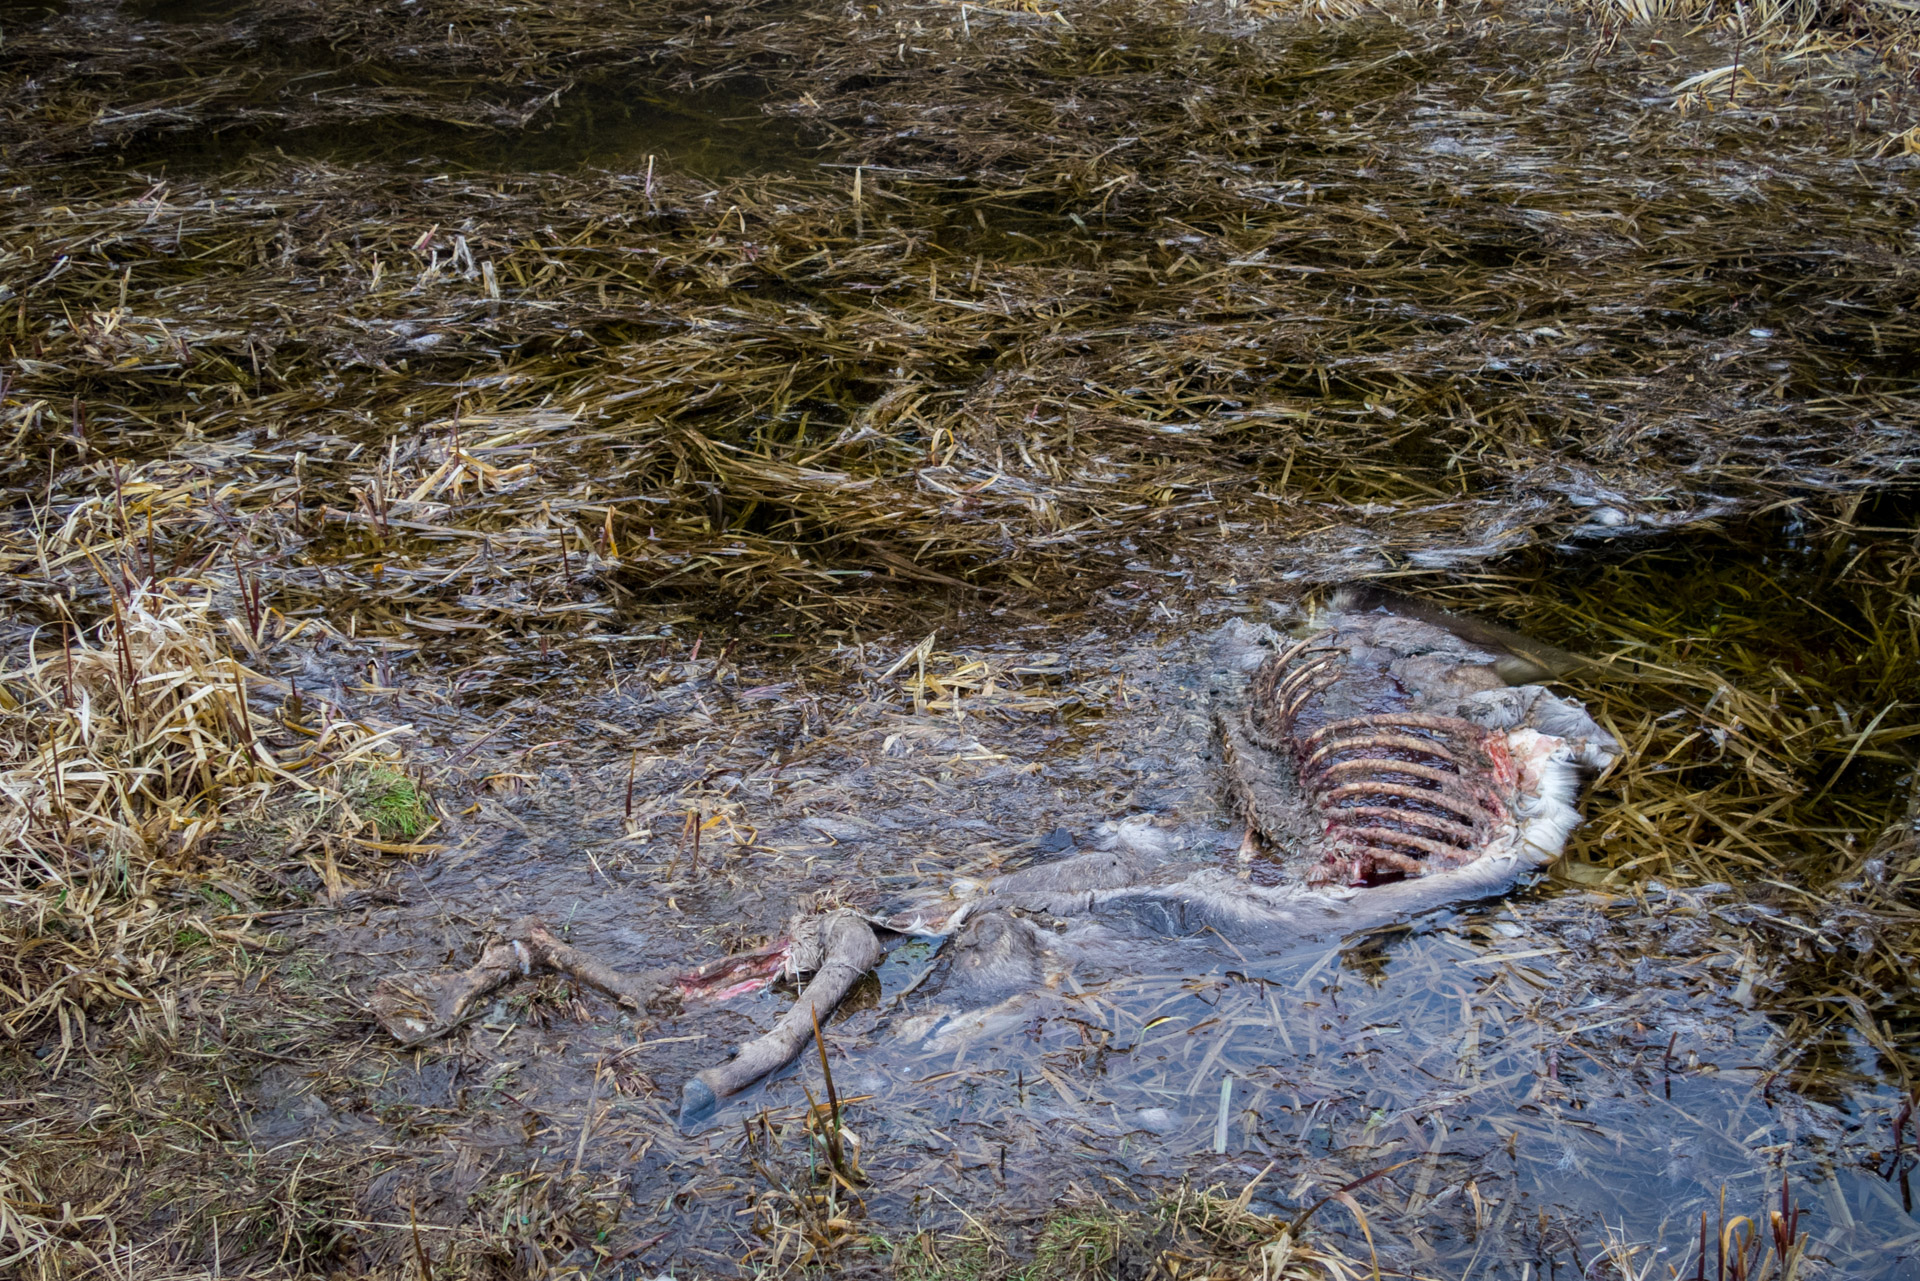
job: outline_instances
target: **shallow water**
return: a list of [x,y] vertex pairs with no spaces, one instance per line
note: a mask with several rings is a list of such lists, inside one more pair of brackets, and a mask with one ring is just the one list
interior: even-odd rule
[[[313,915],[291,929],[304,1000],[338,1012],[382,976],[465,961],[489,931],[531,913],[623,968],[694,964],[777,932],[790,913],[838,900],[877,910],[915,889],[1092,846],[1108,821],[1153,814],[1202,860],[1238,844],[1216,778],[1199,639],[1229,618],[1264,619],[1309,586],[1372,577],[1498,618],[1572,650],[1800,678],[1848,725],[1763,848],[1765,874],[1818,889],[1846,881],[1907,802],[1911,745],[1840,757],[1855,725],[1911,699],[1912,670],[1870,670],[1863,634],[1911,602],[1859,585],[1912,548],[1913,330],[1906,287],[1914,161],[1854,143],[1843,87],[1798,84],[1678,111],[1671,88],[1727,51],[1675,30],[1586,59],[1581,30],[1550,20],[1268,26],[1091,8],[1067,22],[922,5],[844,15],[594,7],[559,33],[513,23],[306,33],[264,88],[234,70],[272,5],[83,7],[119,39],[128,82],[172,105],[147,124],[13,127],[14,307],[7,482],[22,512],[191,495],[149,556],[333,629],[261,659],[352,715],[413,726],[447,850],[395,878],[404,903]],[[1892,1132],[1915,1028],[1909,990],[1871,994],[1872,1045],[1842,993],[1809,1005],[1822,956],[1796,956],[1758,871],[1721,890],[1605,779],[1568,861],[1525,892],[1296,956],[1242,956],[1202,939],[1166,944],[1131,969],[1078,971],[1013,1028],[936,1050],[896,1034],[938,987],[890,1004],[937,956],[908,944],[827,1034],[868,1175],[858,1222],[877,1237],[1037,1214],[1073,1192],[1125,1201],[1184,1181],[1242,1187],[1281,1214],[1403,1160],[1357,1192],[1387,1265],[1426,1274],[1523,1278],[1583,1271],[1609,1226],[1682,1257],[1703,1212],[1758,1213],[1787,1178],[1840,1276],[1920,1276],[1910,1170]],[[550,983],[511,994],[448,1043],[404,1056],[371,1051],[351,1080],[268,1065],[240,1113],[261,1150],[378,1153],[355,1222],[449,1229],[574,1162],[619,1211],[606,1270],[734,1269],[772,1213],[741,1122],[795,1117],[824,1083],[807,1059],[684,1136],[671,1123],[680,1081],[779,1014],[782,994],[638,1020]],[[1716,693],[1661,685],[1643,696],[1712,743]],[[1718,806],[1739,770],[1692,741],[1676,762]],[[6,586],[9,635],[43,622],[36,585]],[[806,1143],[790,1133],[765,1167],[806,1185]],[[434,488],[458,450],[496,470],[463,489]],[[1338,1203],[1314,1221],[1364,1258],[1365,1234]],[[1597,707],[1616,695],[1598,675],[1570,685]],[[219,88],[184,102],[180,66]],[[1821,524],[1851,501],[1856,535]],[[585,1266],[579,1240],[538,1246]]]
[[[750,80],[693,91],[672,87],[651,76],[624,82],[599,83],[563,93],[531,110],[531,123],[477,126],[431,119],[383,120],[376,129],[350,124],[279,127],[244,126],[186,141],[171,139],[117,151],[113,163],[194,176],[216,174],[267,155],[346,166],[372,163],[424,170],[480,174],[594,168],[644,176],[651,167],[720,180],[805,169],[819,157],[789,123],[763,115],[764,89]],[[310,92],[349,95],[370,87],[354,83],[352,71],[304,79]]]
[[[1083,967],[993,1032],[930,1044],[900,1030],[939,998],[935,982],[893,1008],[892,999],[935,959],[924,943],[902,946],[880,970],[880,991],[830,1027],[835,1082],[863,1146],[865,1214],[878,1231],[963,1226],[962,1210],[1047,1203],[1068,1186],[1113,1198],[1172,1182],[1259,1184],[1258,1202],[1278,1214],[1397,1161],[1413,1162],[1362,1198],[1400,1267],[1503,1277],[1584,1265],[1609,1227],[1683,1255],[1705,1209],[1762,1205],[1788,1178],[1821,1249],[1851,1276],[1913,1276],[1917,1231],[1905,1163],[1891,1155],[1889,1122],[1902,1097],[1860,1036],[1834,1026],[1812,1035],[1739,927],[1754,909],[1730,889],[1670,890],[1645,879],[1592,889],[1599,849],[1576,842],[1571,862],[1510,901],[1467,906],[1340,945],[1261,957],[1203,938],[1141,949],[1118,968]],[[320,940],[383,959],[360,976],[467,955],[480,927],[532,913],[569,928],[572,941],[629,969],[684,963],[778,926],[796,899],[825,892],[882,911],[913,889],[1094,845],[1106,820],[1152,814],[1195,858],[1229,864],[1237,838],[1214,770],[1199,633],[1226,617],[1270,615],[1258,599],[1208,602],[1199,615],[1121,638],[1088,632],[1057,653],[987,645],[935,661],[942,671],[970,661],[1060,673],[1016,696],[1029,710],[998,711],[994,694],[918,711],[900,683],[874,680],[898,655],[850,656],[840,688],[822,684],[805,733],[791,708],[764,720],[742,712],[764,677],[665,659],[630,672],[643,694],[585,691],[574,723],[623,726],[499,764],[518,796],[481,800],[454,852],[400,881],[410,903]],[[784,998],[769,994],[637,1023],[587,998],[587,1021],[559,1011],[534,1030],[522,994],[438,1061],[472,1081],[515,1063],[513,1106],[460,1141],[531,1155],[522,1132],[551,1122],[565,1138],[602,1063],[640,1074],[599,1125],[588,1168],[631,1181],[643,1237],[671,1233],[647,1265],[737,1253],[738,1213],[766,1183],[748,1164],[740,1124],[770,1109],[777,1129],[825,1093],[812,1057],[739,1098],[690,1137],[672,1128],[679,1081],[778,1016]],[[1618,619],[1656,600],[1711,580],[1722,593],[1750,593],[1785,578],[1818,608],[1847,608],[1821,585],[1820,558],[1765,521],[1732,540],[1708,532],[1648,545],[1614,561],[1633,575]],[[1848,826],[1861,807],[1897,805],[1904,777],[1882,771],[1833,796],[1826,820]],[[395,1075],[372,1101],[419,1108],[458,1088],[433,1064]],[[1608,565],[1561,558],[1537,564],[1539,596],[1577,601]],[[695,871],[681,816],[715,817]],[[628,743],[650,740],[635,766],[635,817],[624,817]],[[1598,827],[1620,802],[1603,790],[1590,801]],[[1820,642],[1781,633],[1766,638],[1784,653]],[[1074,690],[1071,724],[1057,707]]]

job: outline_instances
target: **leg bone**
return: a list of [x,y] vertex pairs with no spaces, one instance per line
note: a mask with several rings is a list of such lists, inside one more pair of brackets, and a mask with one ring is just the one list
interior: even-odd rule
[[815,1018],[824,1020],[859,979],[881,959],[882,948],[871,926],[854,912],[838,912],[826,920],[822,932],[824,959],[792,1008],[767,1033],[743,1046],[731,1061],[702,1071],[683,1086],[680,1126],[687,1130],[710,1116],[722,1100],[794,1060],[812,1037]]
[[602,991],[627,1008],[639,1010],[668,983],[665,975],[651,972],[627,976],[559,940],[538,923],[515,929],[513,937],[488,945],[477,964],[459,973],[434,976],[413,987],[391,980],[382,980],[369,1006],[375,1018],[401,1045],[417,1045],[447,1034],[468,1017],[482,998],[520,977],[549,972],[559,972]]

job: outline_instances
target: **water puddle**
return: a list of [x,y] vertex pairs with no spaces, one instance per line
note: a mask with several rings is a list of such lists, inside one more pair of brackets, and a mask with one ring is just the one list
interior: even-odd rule
[[61,0],[5,0],[0,6],[0,22],[13,29],[29,28],[66,13],[67,5]]
[[[818,132],[767,106],[773,87],[750,70],[705,74],[660,56],[645,63],[530,68],[503,74],[489,60],[515,50],[513,20],[495,31],[463,20],[440,30],[416,14],[402,15],[367,48],[330,34],[314,16],[238,0],[198,0],[189,4],[126,4],[84,14],[102,73],[111,68],[126,81],[127,109],[105,105],[89,127],[92,159],[158,174],[209,178],[275,157],[345,166],[377,165],[471,173],[675,169],[711,182],[810,169],[818,160]],[[37,26],[58,16],[57,6],[26,3],[5,10],[8,23]],[[181,69],[198,63],[197,74],[182,80]]]
[[[752,80],[693,91],[669,91],[656,80],[595,82],[566,87],[545,100],[495,114],[526,114],[526,122],[440,120],[432,100],[372,124],[349,120],[301,125],[302,114],[325,115],[324,101],[344,103],[383,93],[387,86],[357,81],[355,73],[320,70],[303,77],[301,87],[318,106],[292,114],[284,125],[237,124],[185,138],[163,135],[116,146],[114,164],[185,176],[221,174],[275,158],[343,166],[387,165],[405,171],[476,173],[606,170],[639,175],[654,167],[717,181],[775,173],[803,172],[821,161],[803,126],[763,111],[765,88]],[[408,88],[433,90],[429,81]]]
[[[1670,884],[1630,870],[1645,857],[1617,834],[1639,801],[1603,780],[1562,867],[1510,901],[1465,906],[1335,946],[1253,956],[1219,940],[1170,941],[1071,971],[1060,987],[983,1029],[937,1022],[937,983],[909,991],[938,957],[926,943],[903,946],[829,1028],[836,1087],[863,1145],[865,1212],[879,1231],[963,1227],[956,1205],[1045,1203],[1067,1184],[1104,1195],[1185,1181],[1243,1185],[1276,1214],[1403,1161],[1362,1197],[1376,1233],[1389,1222],[1404,1264],[1509,1278],[1581,1265],[1608,1228],[1683,1253],[1704,1210],[1765,1206],[1788,1179],[1821,1251],[1860,1277],[1908,1276],[1917,1235],[1907,1171],[1888,1145],[1901,1098],[1863,1037],[1810,1024],[1789,951],[1752,927],[1767,908],[1765,886]],[[1151,814],[1194,859],[1228,864],[1239,835],[1222,797],[1197,631],[1167,623],[1127,640],[1084,624],[1028,624],[1033,642],[941,646],[921,683],[895,653],[843,647],[786,671],[689,660],[684,637],[607,654],[615,680],[550,686],[503,713],[517,727],[480,750],[482,787],[450,853],[399,882],[410,903],[326,932],[326,948],[385,957],[353,978],[470,955],[480,927],[535,913],[625,969],[687,963],[772,933],[798,904],[838,900],[881,911],[916,889],[1092,848],[1111,819]],[[1834,542],[1790,511],[1597,556],[1531,553],[1434,587],[1590,654],[1645,640],[1670,664],[1698,659],[1745,683],[1777,669],[1861,707],[1879,692],[1834,633],[1863,626],[1861,588],[1911,541],[1911,506],[1892,499],[1853,514],[1867,532]],[[535,1159],[522,1131],[568,1133],[601,1064],[626,1074],[587,1164],[616,1159],[638,1204],[670,1206],[641,1231],[725,1254],[742,1200],[765,1186],[740,1141],[743,1117],[791,1122],[825,1086],[811,1057],[737,1100],[698,1135],[672,1127],[679,1082],[779,1016],[785,998],[769,993],[672,1017],[627,1017],[578,994],[509,996],[430,1065],[388,1079],[378,1107],[437,1107],[443,1080],[494,1080],[511,1063],[512,1104],[459,1140]],[[1816,885],[1851,873],[1826,831],[1863,850],[1906,806],[1910,759],[1845,770],[1778,829],[1759,829],[1775,877]],[[1681,687],[1616,687],[1601,673],[1572,684],[1593,708],[1663,724],[1702,713]],[[1251,594],[1194,605],[1198,627],[1271,612]],[[1899,990],[1884,1013],[1909,1019],[1911,991]]]
[[122,0],[118,7],[121,13],[138,21],[191,25],[226,23],[258,12],[262,7],[249,0]]

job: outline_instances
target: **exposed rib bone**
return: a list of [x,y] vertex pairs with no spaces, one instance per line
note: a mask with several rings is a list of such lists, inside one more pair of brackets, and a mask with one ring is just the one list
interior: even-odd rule
[[1485,730],[1471,722],[1455,717],[1413,712],[1391,712],[1372,714],[1331,722],[1317,729],[1304,740],[1303,747],[1311,748],[1325,736],[1362,728],[1400,728],[1423,729],[1462,735],[1476,739],[1484,736]]
[[1296,717],[1309,699],[1331,687],[1339,678],[1339,671],[1335,670],[1318,676],[1312,681],[1300,688],[1279,713],[1286,733],[1291,733]]
[[1478,835],[1471,826],[1400,807],[1364,805],[1338,808],[1327,811],[1329,819],[1336,823],[1344,824],[1351,818],[1386,818],[1405,823],[1416,824],[1471,845]]
[[1314,644],[1320,636],[1313,636],[1299,641],[1285,650],[1269,658],[1267,662],[1276,670],[1284,668]]
[[1306,653],[1337,651],[1344,652],[1340,647],[1321,644],[1334,633],[1329,629],[1315,633],[1268,658],[1257,675],[1258,684],[1254,691],[1256,697],[1264,691],[1269,692],[1279,673]]
[[1462,852],[1458,847],[1414,835],[1382,828],[1370,827],[1354,830],[1350,835],[1355,839],[1362,839],[1415,849],[1446,859],[1457,859]]
[[1373,863],[1384,865],[1394,870],[1418,874],[1428,870],[1423,861],[1399,851],[1377,847],[1364,847],[1360,852]]
[[1303,761],[1302,772],[1312,770],[1323,760],[1341,751],[1384,748],[1419,752],[1457,765],[1457,758],[1444,743],[1397,734],[1376,733],[1360,737],[1334,740],[1323,744]]
[[1345,651],[1337,649],[1323,650],[1325,656],[1292,668],[1276,683],[1274,691],[1275,695],[1283,698],[1290,694],[1302,680],[1330,664],[1339,661],[1345,657]]
[[794,1004],[770,1031],[741,1047],[732,1060],[699,1073],[684,1084],[679,1122],[683,1130],[705,1119],[726,1098],[797,1058],[812,1036],[816,1018],[823,1021],[859,979],[881,959],[882,948],[870,924],[852,911],[839,911],[822,922],[820,942],[824,955],[809,983]]
[[1314,682],[1314,678],[1330,666],[1339,663],[1345,656],[1343,651],[1333,651],[1323,657],[1295,668],[1276,684],[1270,699],[1264,701],[1280,710],[1282,716],[1290,719],[1292,713],[1289,709],[1297,705],[1296,694]]
[[1417,763],[1373,757],[1333,762],[1319,771],[1319,777],[1329,779],[1336,775],[1363,771],[1394,772],[1432,781],[1439,784],[1451,794],[1457,797],[1463,796],[1476,801],[1480,800],[1461,784],[1461,775]]
[[1354,797],[1373,795],[1397,797],[1422,802],[1447,810],[1470,823],[1480,816],[1481,811],[1464,803],[1457,797],[1448,793],[1375,779],[1367,779],[1340,785],[1320,794],[1317,799],[1322,808],[1332,808],[1335,802]]
[[[1483,787],[1473,786],[1465,776],[1417,763],[1368,757],[1333,763],[1304,780],[1315,797],[1340,790],[1340,786],[1394,785],[1377,776],[1394,773],[1433,783],[1437,787],[1416,798],[1448,803],[1448,808],[1467,807],[1467,814],[1476,818],[1482,813],[1498,821],[1508,816],[1504,804]],[[1337,777],[1365,771],[1375,776],[1327,789]],[[1417,793],[1424,789],[1401,783]]]

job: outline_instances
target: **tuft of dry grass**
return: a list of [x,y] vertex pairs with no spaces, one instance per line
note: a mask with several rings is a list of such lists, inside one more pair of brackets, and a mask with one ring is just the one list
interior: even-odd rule
[[[90,528],[101,512],[76,509],[63,524],[10,532],[0,558],[36,570],[55,621],[20,633],[0,662],[0,1043],[38,1059],[41,1098],[89,1100],[94,1120],[77,1132],[58,1129],[53,1110],[32,1118],[0,1160],[0,1268],[23,1277],[68,1276],[92,1266],[151,1266],[164,1233],[136,1242],[121,1238],[149,1191],[110,1174],[126,1158],[114,1150],[144,1127],[135,1117],[168,1096],[194,1100],[176,1116],[191,1128],[209,1100],[186,1076],[194,1059],[228,1059],[226,1041],[260,1033],[276,1020],[263,1003],[236,1002],[220,1014],[215,1049],[206,1050],[208,989],[228,984],[260,988],[259,959],[277,945],[256,926],[271,908],[321,895],[342,903],[393,844],[387,837],[418,834],[421,802],[393,748],[404,726],[377,730],[250,668],[234,654],[286,644],[296,630],[258,604],[222,585],[201,577],[153,578],[126,531],[126,504],[166,522],[190,506],[146,502],[161,488],[137,479],[120,487],[117,531]],[[68,582],[83,575],[101,586],[105,612],[92,619]],[[274,1204],[268,1189],[221,1181],[220,1195]],[[284,1256],[305,1213],[289,1202]],[[308,1201],[335,1181],[310,1176]],[[181,1194],[208,1171],[182,1172]],[[189,1231],[210,1226],[185,1215]]]
[[232,658],[208,593],[182,582],[120,581],[110,585],[111,617],[89,628],[68,622],[57,644],[40,632],[0,672],[0,792],[8,800],[0,876],[12,942],[4,958],[8,1006],[0,1030],[15,1042],[57,1023],[64,1056],[84,1040],[89,1008],[149,1007],[182,951],[197,943],[256,941],[217,924],[222,861],[209,851],[216,833],[265,814],[270,802],[300,795],[313,828],[354,836],[353,804],[338,784],[358,762],[388,759],[391,735],[331,717],[315,727],[256,709],[250,692],[274,684]]
[[963,1230],[945,1235],[922,1233],[893,1246],[891,1262],[900,1281],[1091,1281],[1119,1276],[1215,1278],[1219,1281],[1355,1281],[1374,1272],[1367,1262],[1349,1257],[1329,1241],[1303,1231],[1300,1222],[1250,1210],[1251,1185],[1235,1195],[1219,1186],[1205,1191],[1183,1186],[1132,1210],[1086,1194],[1057,1205],[1029,1232],[1016,1235],[971,1217]]

